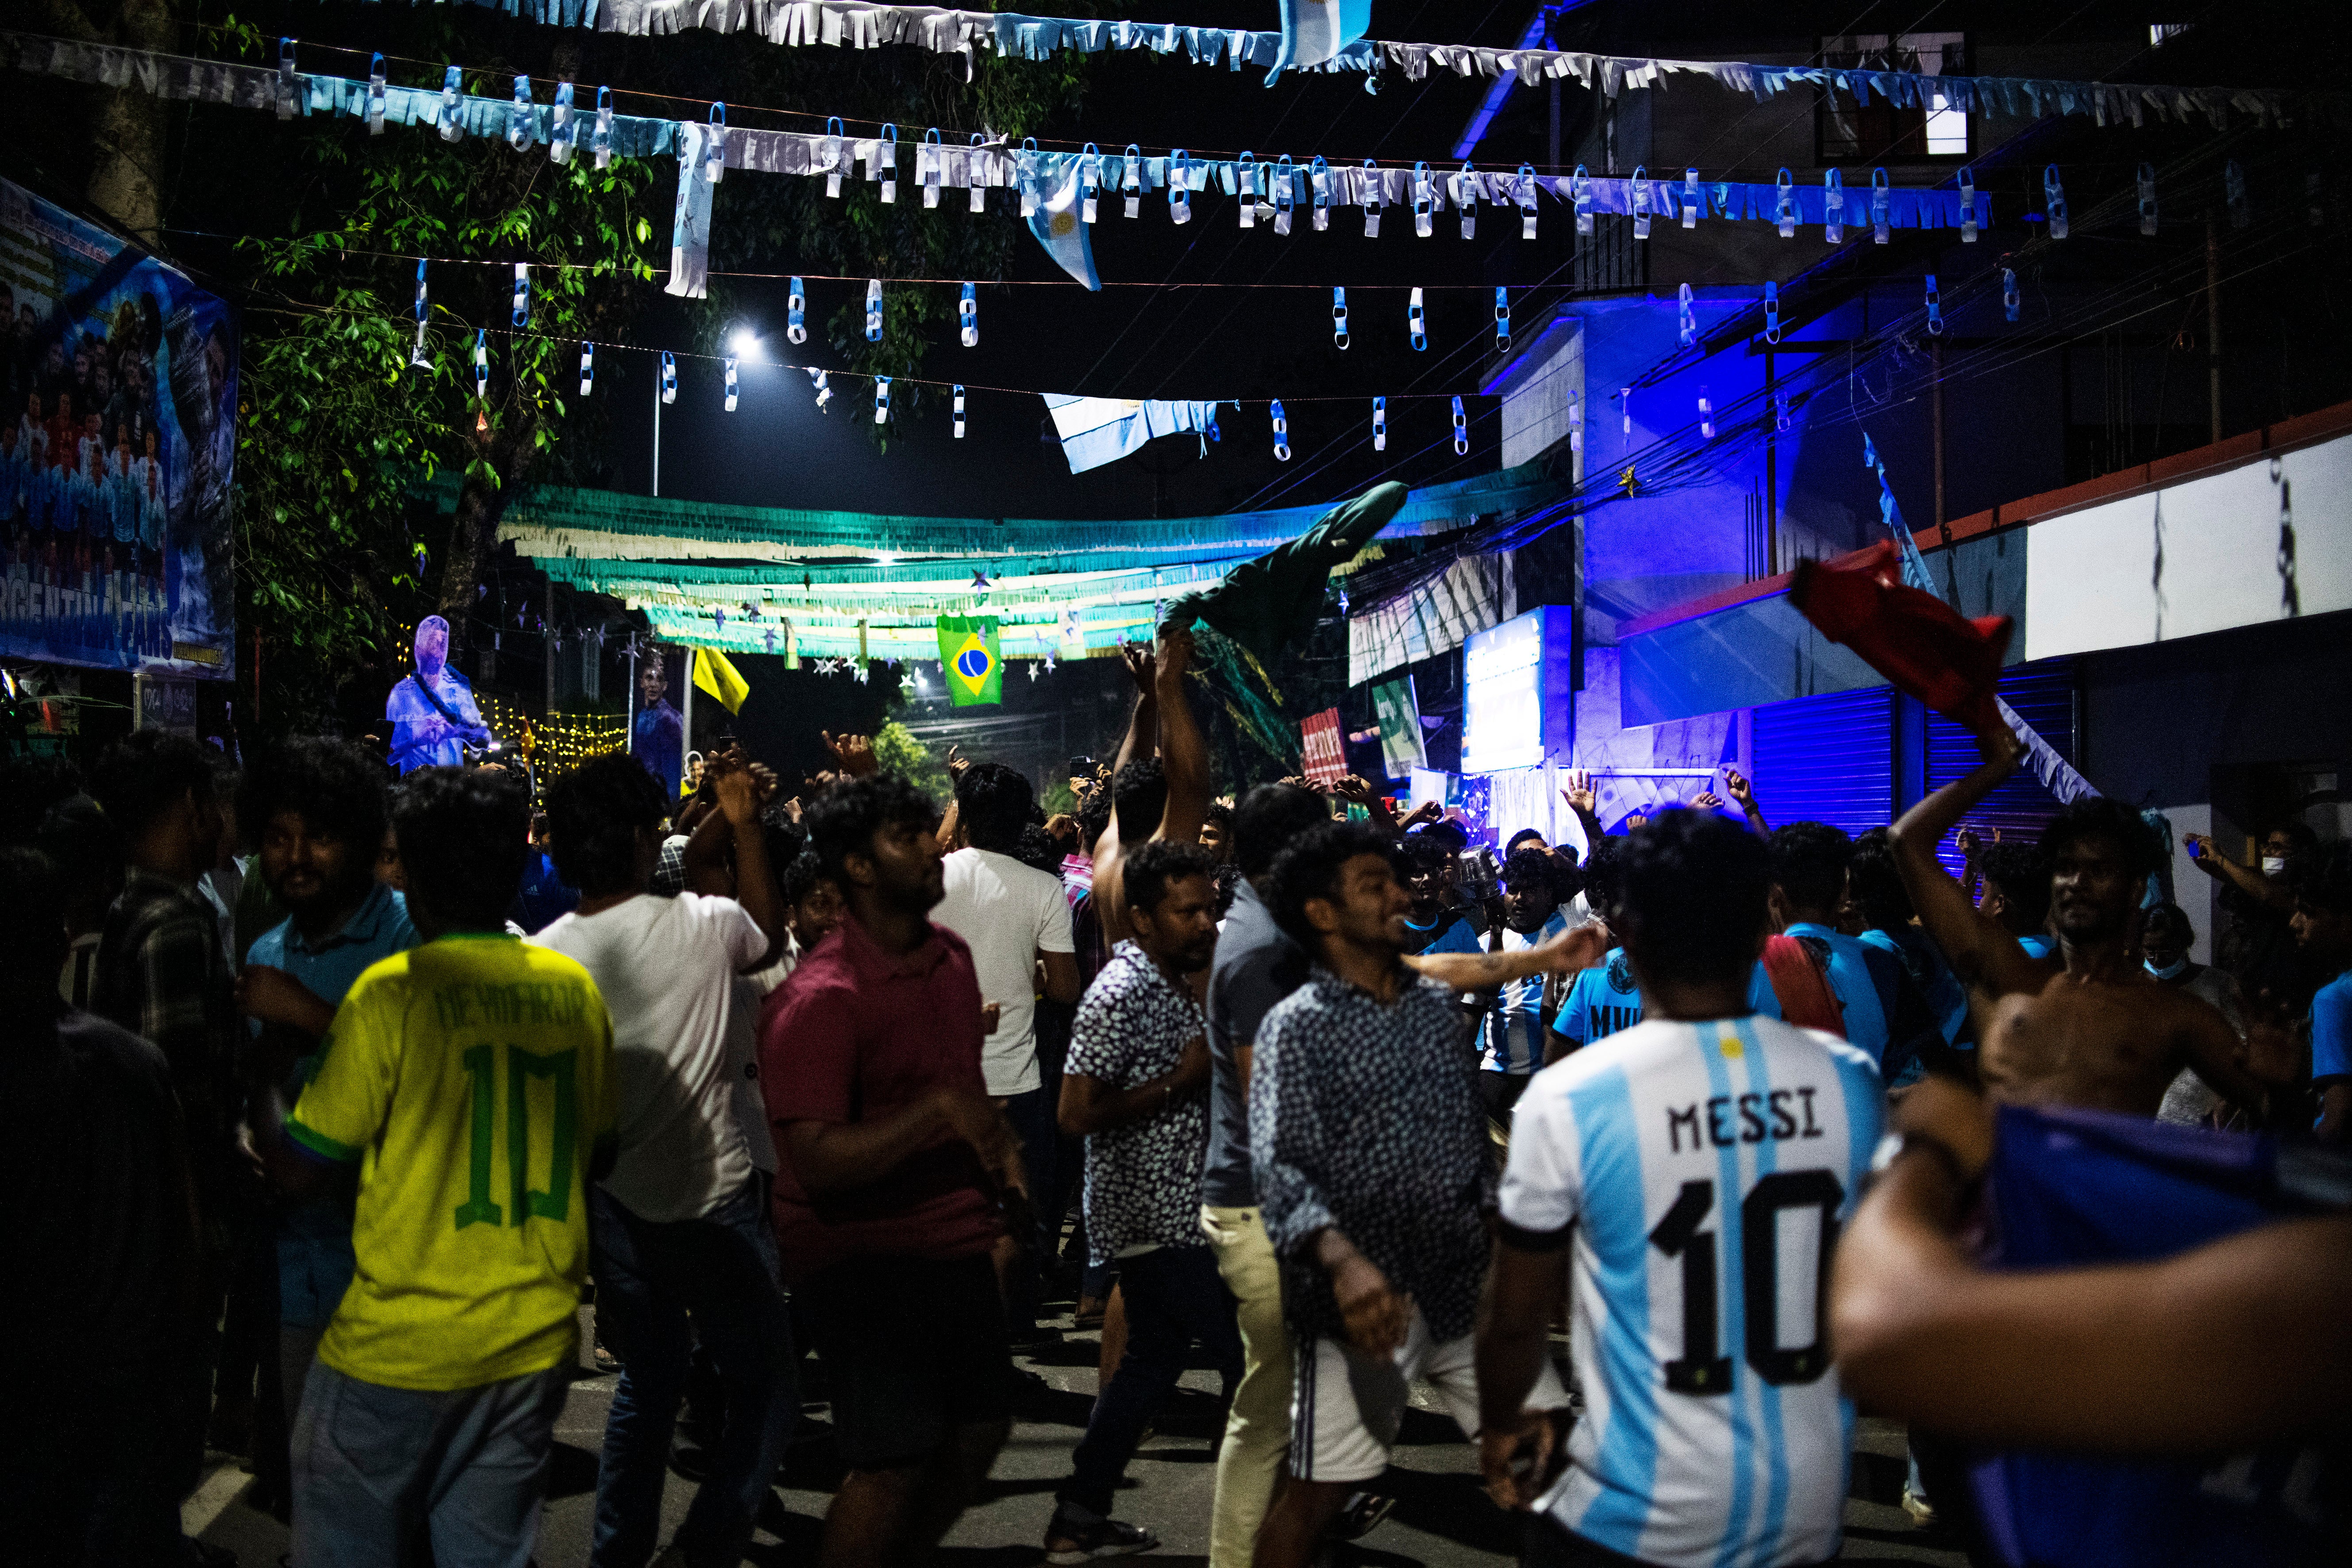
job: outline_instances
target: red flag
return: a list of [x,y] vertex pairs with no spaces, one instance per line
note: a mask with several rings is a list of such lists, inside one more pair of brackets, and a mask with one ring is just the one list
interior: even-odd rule
[[1979,734],[1993,734],[2005,727],[1994,704],[1998,679],[2013,624],[2009,616],[1966,619],[1938,598],[1902,584],[1900,560],[1895,544],[1884,542],[1829,563],[1805,562],[1798,567],[1790,596],[1798,608],[1829,640],[1849,647],[1895,687]]

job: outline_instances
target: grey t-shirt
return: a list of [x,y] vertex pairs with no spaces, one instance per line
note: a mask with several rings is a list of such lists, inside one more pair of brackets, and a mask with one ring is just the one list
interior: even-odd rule
[[1202,1183],[1202,1203],[1210,1207],[1251,1207],[1257,1204],[1250,1150],[1247,1096],[1235,1055],[1236,1047],[1254,1045],[1260,1024],[1270,1008],[1307,981],[1309,963],[1304,952],[1281,931],[1255,888],[1246,879],[1240,884],[1216,945],[1208,989],[1207,1036],[1213,1066],[1210,1139]]

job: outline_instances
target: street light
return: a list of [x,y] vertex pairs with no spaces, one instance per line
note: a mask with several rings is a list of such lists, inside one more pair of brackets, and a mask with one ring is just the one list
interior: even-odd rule
[[747,326],[738,326],[730,338],[730,349],[738,358],[745,361],[757,362],[763,358],[761,339]]

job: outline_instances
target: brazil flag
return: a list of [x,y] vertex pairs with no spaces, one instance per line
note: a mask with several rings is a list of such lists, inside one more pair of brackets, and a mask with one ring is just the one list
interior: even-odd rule
[[940,656],[954,706],[1001,705],[1003,698],[1002,658],[998,625],[994,617],[940,616],[936,623]]

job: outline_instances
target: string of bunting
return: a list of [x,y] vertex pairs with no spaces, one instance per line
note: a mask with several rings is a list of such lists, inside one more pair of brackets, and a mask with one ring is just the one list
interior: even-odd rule
[[[1539,197],[1570,206],[1579,233],[1591,233],[1595,214],[1627,214],[1644,236],[1654,216],[1693,228],[1701,219],[1774,222],[1786,237],[1801,224],[1823,226],[1837,243],[1848,201],[1835,169],[1820,187],[1798,187],[1786,168],[1773,184],[1704,180],[1694,167],[1677,178],[1593,177],[1581,166],[1566,174],[1542,174],[1525,163],[1514,170],[1390,165],[1258,156],[1198,160],[1183,149],[1149,157],[1132,143],[1119,153],[1049,152],[974,135],[963,146],[943,141],[935,127],[912,142],[913,174],[926,206],[936,206],[944,189],[964,190],[971,211],[982,211],[990,189],[1017,191],[1021,212],[1049,255],[1090,289],[1099,288],[1086,232],[1097,220],[1102,190],[1121,191],[1125,216],[1139,216],[1145,192],[1166,192],[1171,222],[1191,221],[1191,195],[1214,187],[1239,199],[1239,224],[1289,234],[1301,209],[1319,231],[1338,207],[1360,208],[1365,235],[1376,237],[1387,209],[1404,208],[1418,237],[1430,237],[1450,204],[1464,238],[1474,237],[1480,204],[1517,213],[1524,237],[1535,237]],[[701,122],[614,114],[609,88],[599,88],[593,116],[579,110],[572,82],[559,83],[553,104],[537,104],[530,78],[517,75],[509,100],[463,93],[461,67],[449,66],[438,91],[388,83],[378,55],[368,80],[295,70],[297,41],[284,38],[276,69],[0,30],[0,62],[39,75],[148,90],[159,97],[271,110],[281,120],[320,113],[366,120],[373,134],[388,123],[433,128],[446,140],[495,135],[520,151],[544,144],[559,164],[582,151],[603,168],[614,157],[677,157],[679,168],[667,293],[705,296],[714,190],[729,168],[825,179],[833,195],[854,167],[889,202],[897,201],[901,150],[898,126],[886,124],[876,137],[848,137],[836,116],[824,134],[729,128],[721,102]],[[1894,227],[1958,228],[1969,240],[1990,222],[1990,195],[1973,190],[1964,169],[1954,189],[1892,186],[1883,168],[1852,198],[1855,222],[1866,216],[1880,244]]]
[[1896,108],[1927,108],[1931,98],[1959,110],[2037,118],[2054,113],[2089,115],[2101,124],[2203,116],[2219,131],[2232,111],[2282,123],[2293,109],[2343,110],[2344,96],[2267,89],[2114,83],[2058,79],[1945,75],[1875,68],[1616,56],[1579,51],[1380,40],[1362,37],[1370,5],[1333,7],[1350,18],[1335,31],[1303,16],[1327,7],[1285,5],[1283,32],[819,0],[467,0],[546,25],[637,36],[666,36],[694,28],[751,35],[781,47],[821,46],[863,49],[899,46],[965,57],[968,77],[978,50],[1034,61],[1062,53],[1144,52],[1238,71],[1245,63],[1267,68],[1269,86],[1284,69],[1367,73],[1375,90],[1379,72],[1392,64],[1415,82],[1435,70],[1495,79],[1508,73],[1523,83],[1571,80],[1614,100],[1623,91],[1664,86],[1671,76],[1697,77],[1762,101],[1782,91],[1833,87],[1866,105],[1874,93]]

